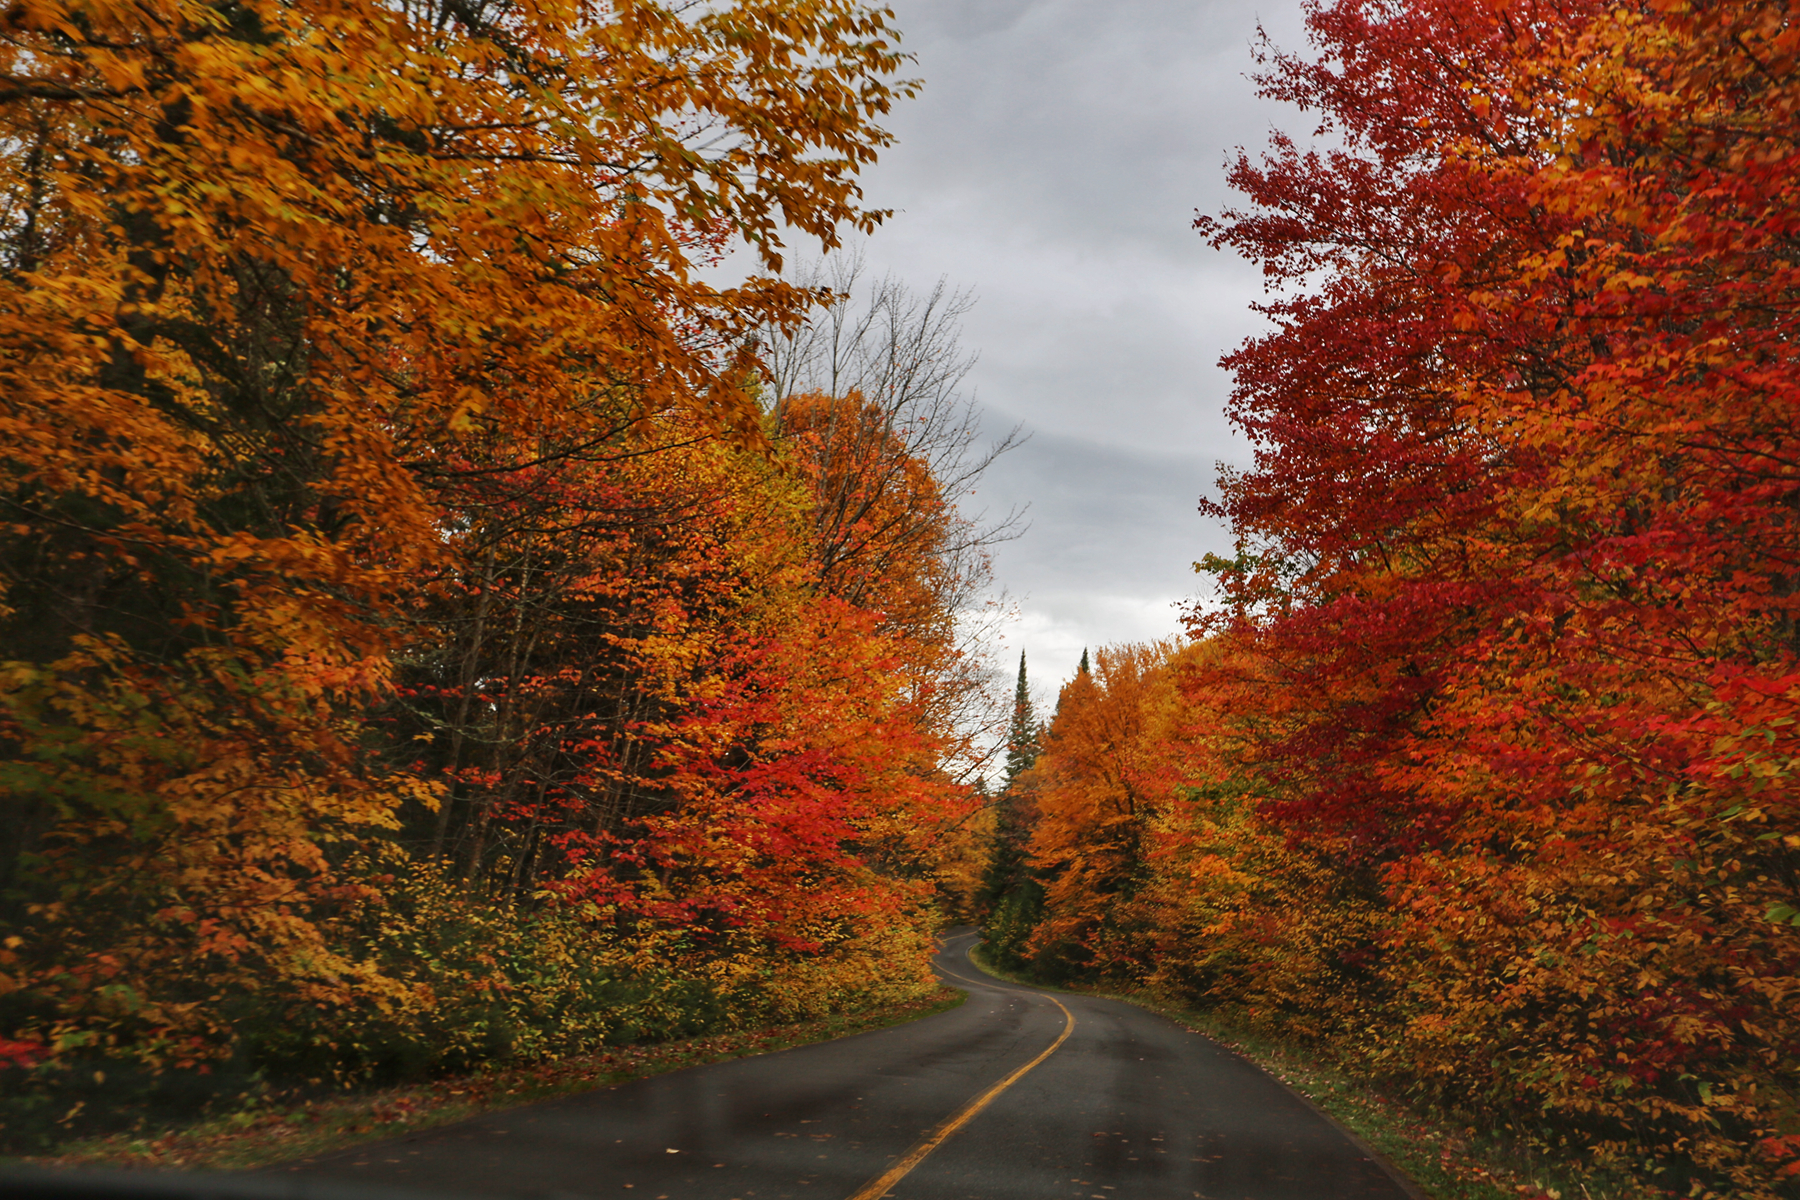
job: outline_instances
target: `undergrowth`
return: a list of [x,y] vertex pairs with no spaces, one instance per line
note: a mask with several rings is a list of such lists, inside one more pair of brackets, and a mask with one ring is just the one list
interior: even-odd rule
[[301,1098],[272,1093],[246,1097],[229,1109],[188,1123],[155,1125],[147,1118],[129,1132],[70,1140],[43,1154],[9,1160],[43,1166],[242,1170],[268,1166],[446,1125],[486,1113],[724,1060],[773,1052],[896,1025],[957,1007],[967,998],[961,990],[942,988],[922,998],[775,1028],[734,1032],[641,1046],[612,1047],[596,1053],[486,1071],[405,1086]]

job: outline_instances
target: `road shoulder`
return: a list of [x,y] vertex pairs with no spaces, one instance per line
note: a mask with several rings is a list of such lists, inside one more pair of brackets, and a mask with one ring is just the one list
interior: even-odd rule
[[1234,1024],[1218,1014],[1196,1011],[1151,994],[1043,984],[996,969],[976,955],[972,961],[985,973],[997,979],[1047,991],[1114,1000],[1157,1013],[1209,1039],[1261,1069],[1364,1146],[1403,1184],[1429,1200],[1555,1200],[1583,1195],[1591,1200],[1641,1200],[1643,1191],[1630,1181],[1614,1179],[1518,1151],[1470,1126],[1419,1111],[1381,1093],[1375,1085],[1334,1066],[1309,1048]]

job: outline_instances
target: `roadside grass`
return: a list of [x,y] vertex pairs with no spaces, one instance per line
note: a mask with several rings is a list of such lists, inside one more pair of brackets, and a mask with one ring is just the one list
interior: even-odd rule
[[1432,1200],[1635,1200],[1664,1194],[1648,1192],[1637,1182],[1546,1159],[1506,1138],[1482,1130],[1448,1114],[1423,1111],[1332,1064],[1304,1045],[1276,1038],[1215,1013],[1194,1011],[1148,991],[1124,992],[1080,985],[1049,985],[986,962],[977,947],[971,959],[989,975],[1029,987],[1113,999],[1153,1011],[1215,1041],[1257,1065],[1370,1146]]
[[774,1028],[739,1031],[667,1043],[613,1048],[590,1055],[494,1069],[475,1074],[371,1091],[308,1099],[254,1098],[236,1108],[195,1122],[70,1141],[45,1154],[0,1161],[41,1166],[229,1170],[256,1169],[450,1124],[476,1116],[710,1063],[773,1052],[889,1027],[955,1008],[967,999],[966,991],[942,987],[918,1000]]

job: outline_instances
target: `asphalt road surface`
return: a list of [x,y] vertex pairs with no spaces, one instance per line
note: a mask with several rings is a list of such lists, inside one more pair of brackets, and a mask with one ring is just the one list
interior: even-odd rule
[[958,1009],[899,1026],[781,1052],[683,1070],[306,1160],[272,1171],[447,1195],[602,1197],[608,1200],[1080,1200],[1401,1200],[1419,1196],[1335,1125],[1247,1061],[1157,1015],[1119,1002],[1031,990],[988,978],[966,958],[979,936],[969,930],[948,937],[934,964],[946,981],[971,993]]

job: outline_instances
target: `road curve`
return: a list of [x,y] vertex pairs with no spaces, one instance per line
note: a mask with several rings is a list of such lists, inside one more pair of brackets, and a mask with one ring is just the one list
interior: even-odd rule
[[1404,1200],[1418,1196],[1343,1132],[1255,1066],[1164,1018],[1119,1002],[1039,991],[992,980],[966,959],[979,935],[963,930],[947,937],[934,963],[941,977],[971,994],[960,1008],[904,1025],[786,1051],[647,1078],[270,1169],[452,1195],[595,1197],[623,1200],[1191,1200]]

